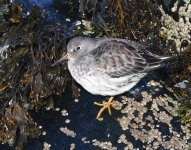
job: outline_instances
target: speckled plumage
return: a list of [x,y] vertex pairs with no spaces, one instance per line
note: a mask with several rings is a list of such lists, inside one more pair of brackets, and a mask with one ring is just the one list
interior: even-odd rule
[[109,38],[98,38],[80,37],[76,37],[69,42],[67,46],[68,59],[68,68],[73,78],[89,92],[96,95],[113,96],[124,93],[129,90],[134,86],[150,71],[161,67],[168,63],[171,57],[162,57],[151,53],[146,50],[143,46],[132,41],[129,41],[125,39]]

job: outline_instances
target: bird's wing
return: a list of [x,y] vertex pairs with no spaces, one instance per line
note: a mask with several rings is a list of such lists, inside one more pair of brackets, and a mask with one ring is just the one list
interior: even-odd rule
[[143,49],[140,45],[136,45],[136,44],[130,41],[112,39],[105,41],[104,41],[100,43],[98,47],[93,50],[89,53],[93,56],[94,60],[94,64],[98,70],[98,71],[103,72],[114,78],[122,77],[125,76],[149,71],[160,67],[163,60],[159,57]]

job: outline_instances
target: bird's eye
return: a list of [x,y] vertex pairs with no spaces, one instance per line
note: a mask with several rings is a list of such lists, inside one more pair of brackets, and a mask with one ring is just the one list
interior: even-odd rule
[[79,50],[80,50],[80,49],[79,45],[76,49]]

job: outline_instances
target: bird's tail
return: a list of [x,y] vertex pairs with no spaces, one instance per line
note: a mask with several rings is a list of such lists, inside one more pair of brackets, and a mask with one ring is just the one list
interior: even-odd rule
[[179,61],[178,56],[165,56],[167,57],[163,56],[159,58],[161,59],[159,60],[162,60],[162,62],[160,67],[166,66],[173,65],[177,63],[178,63],[178,59]]
[[147,60],[149,64],[148,68],[146,69],[149,71],[158,69],[163,67],[166,66],[172,65],[177,63],[178,61],[178,57],[176,56],[161,56],[155,55],[155,57],[152,56],[152,57]]

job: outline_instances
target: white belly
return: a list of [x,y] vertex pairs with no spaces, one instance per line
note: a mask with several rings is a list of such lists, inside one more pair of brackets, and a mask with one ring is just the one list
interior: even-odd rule
[[112,96],[118,95],[123,93],[129,90],[137,84],[141,78],[142,78],[147,74],[145,73],[139,74],[136,78],[131,75],[132,76],[127,76],[119,78],[112,78],[102,73],[97,72],[93,70],[89,71],[85,73],[82,71],[80,72],[76,69],[70,67],[70,64],[68,67],[73,78],[85,89],[89,92],[95,95]]

